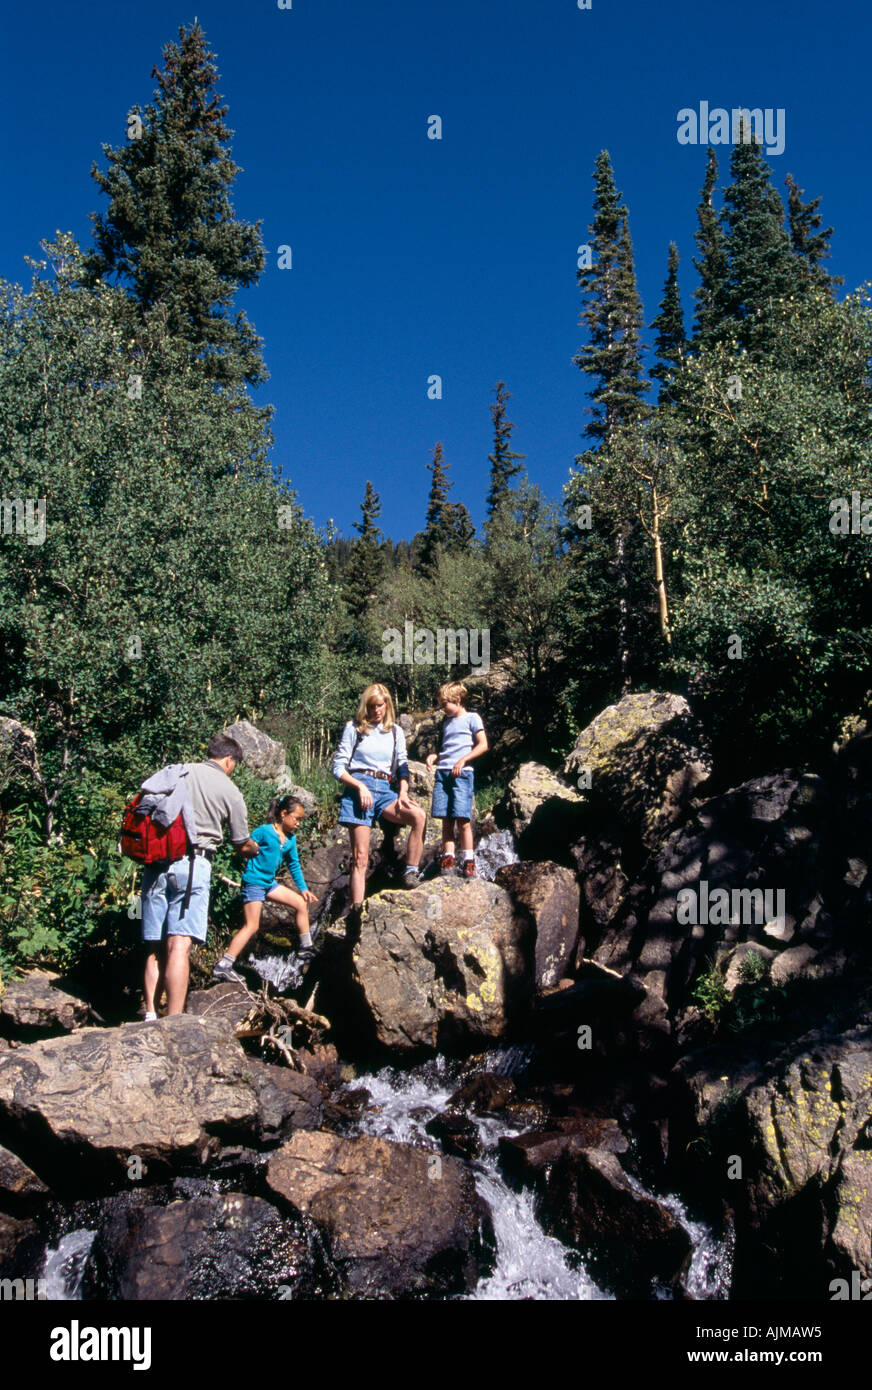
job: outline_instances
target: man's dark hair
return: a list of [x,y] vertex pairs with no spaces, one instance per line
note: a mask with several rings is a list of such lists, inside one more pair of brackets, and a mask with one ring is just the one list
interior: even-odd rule
[[217,734],[210,740],[207,750],[208,759],[220,760],[226,757],[231,757],[238,763],[242,761],[243,755],[242,749],[235,739],[225,734]]

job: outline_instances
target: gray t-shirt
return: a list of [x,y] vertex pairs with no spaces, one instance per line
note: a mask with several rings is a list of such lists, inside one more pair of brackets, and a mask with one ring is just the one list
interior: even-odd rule
[[476,712],[464,711],[458,715],[444,721],[442,729],[441,746],[437,764],[437,770],[449,769],[474,746],[476,733],[484,728],[482,719]]
[[222,843],[225,825],[228,829],[231,844],[240,846],[249,837],[247,808],[241,793],[226,773],[214,761],[186,764],[192,805],[197,831],[197,847],[215,849]]

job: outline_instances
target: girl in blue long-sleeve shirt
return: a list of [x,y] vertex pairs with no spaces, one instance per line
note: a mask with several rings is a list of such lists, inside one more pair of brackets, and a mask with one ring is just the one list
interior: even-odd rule
[[[300,954],[304,959],[314,953],[308,917],[308,903],[317,901],[317,896],[309,891],[302,873],[296,842],[296,832],[305,816],[305,809],[297,797],[287,796],[273,802],[268,811],[268,821],[251,831],[251,839],[261,848],[256,856],[248,860],[242,875],[242,893],[244,924],[231,941],[226,952],[213,971],[213,979],[244,982],[233,968],[235,961],[258,931],[265,899],[286,904],[294,908],[300,940]],[[282,863],[288,867],[298,890],[294,891],[278,883],[276,876]]]

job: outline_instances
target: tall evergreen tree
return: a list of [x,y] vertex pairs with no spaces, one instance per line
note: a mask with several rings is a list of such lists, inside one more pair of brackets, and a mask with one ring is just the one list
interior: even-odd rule
[[655,347],[658,363],[651,371],[651,376],[661,382],[659,397],[660,403],[668,402],[674,398],[673,383],[684,362],[687,344],[678,280],[679,255],[675,242],[669,242],[667,276],[659,314],[652,322],[651,327],[656,330]]
[[449,503],[447,508],[448,516],[447,524],[449,533],[448,549],[462,554],[469,552],[475,537],[475,528],[469,511],[461,501],[457,503]]
[[784,223],[784,207],[776,189],[772,186],[769,167],[756,140],[746,138],[749,133],[741,121],[739,137],[731,158],[731,183],[725,190],[723,219],[728,232],[729,277],[725,305],[727,315],[733,322],[740,344],[757,355],[766,353],[772,337],[771,319],[778,301],[790,297],[800,286],[801,276]]
[[126,287],[142,321],[159,314],[169,334],[188,342],[211,380],[227,385],[265,381],[268,376],[261,357],[261,341],[242,311],[231,317],[229,310],[238,287],[255,284],[266,262],[259,226],[235,219],[228,192],[240,169],[231,159],[228,145],[233,133],[223,122],[227,112],[214,90],[217,74],[202,28],[196,23],[188,30],[181,28],[179,44],[169,43],[164,50],[165,70],[151,70],[159,85],[144,114],[137,104],[130,113],[127,143],[120,147],[102,146],[110,166],[104,174],[94,164],[91,175],[110,200],[106,214],[92,213],[95,247],[85,259],[85,283],[112,279]]
[[508,493],[512,478],[520,472],[520,461],[526,456],[512,451],[510,442],[514,426],[506,417],[506,404],[511,397],[503,381],[499,381],[495,387],[496,401],[489,408],[494,424],[494,450],[488,457],[491,466],[489,490],[487,496],[487,521],[491,520]]
[[801,200],[804,190],[798,187],[792,175],[789,172],[784,182],[788,189],[788,217],[790,240],[793,251],[799,257],[805,274],[808,280],[818,286],[829,289],[843,283],[843,277],[830,275],[823,270],[821,262],[830,257],[829,240],[834,230],[832,226],[821,230],[822,216],[818,210],[821,200],[821,196],[806,203]]
[[359,619],[365,611],[370,601],[374,597],[385,570],[385,555],[382,548],[383,534],[377,523],[381,510],[380,497],[373,487],[371,481],[367,480],[361,510],[362,516],[361,521],[352,523],[359,534],[343,577],[343,596],[353,616]]
[[595,165],[594,219],[589,229],[593,263],[590,267],[579,269],[577,277],[583,298],[580,325],[588,328],[589,342],[573,359],[581,370],[600,379],[593,391],[594,417],[586,432],[603,441],[619,427],[644,417],[648,410],[641,398],[648,388],[642,372],[640,335],[642,323],[642,307],[637,288],[627,210],[616,187],[608,151],[601,152]]
[[709,147],[705,178],[697,211],[698,228],[694,235],[700,258],[693,261],[700,277],[700,284],[694,293],[697,303],[695,318],[695,337],[698,342],[708,343],[716,336],[725,311],[729,265],[724,234],[719,214],[715,208],[713,199],[718,177],[718,163],[714,150]]

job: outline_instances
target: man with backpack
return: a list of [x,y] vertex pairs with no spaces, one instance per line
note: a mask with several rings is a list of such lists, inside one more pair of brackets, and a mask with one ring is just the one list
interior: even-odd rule
[[189,979],[191,941],[205,942],[207,933],[211,863],[227,828],[234,847],[247,859],[256,856],[261,848],[249,837],[247,805],[231,778],[243,754],[237,741],[221,733],[210,740],[206,760],[198,763],[175,764],[161,770],[142,785],[142,795],[134,809],[136,818],[167,829],[167,843],[178,849],[183,831],[186,848],[176,857],[150,862],[141,853],[133,855],[144,862],[141,891],[142,937],[147,950],[144,983],[146,1022],[157,1019],[156,1005],[166,986],[169,1016],[184,1012]]

